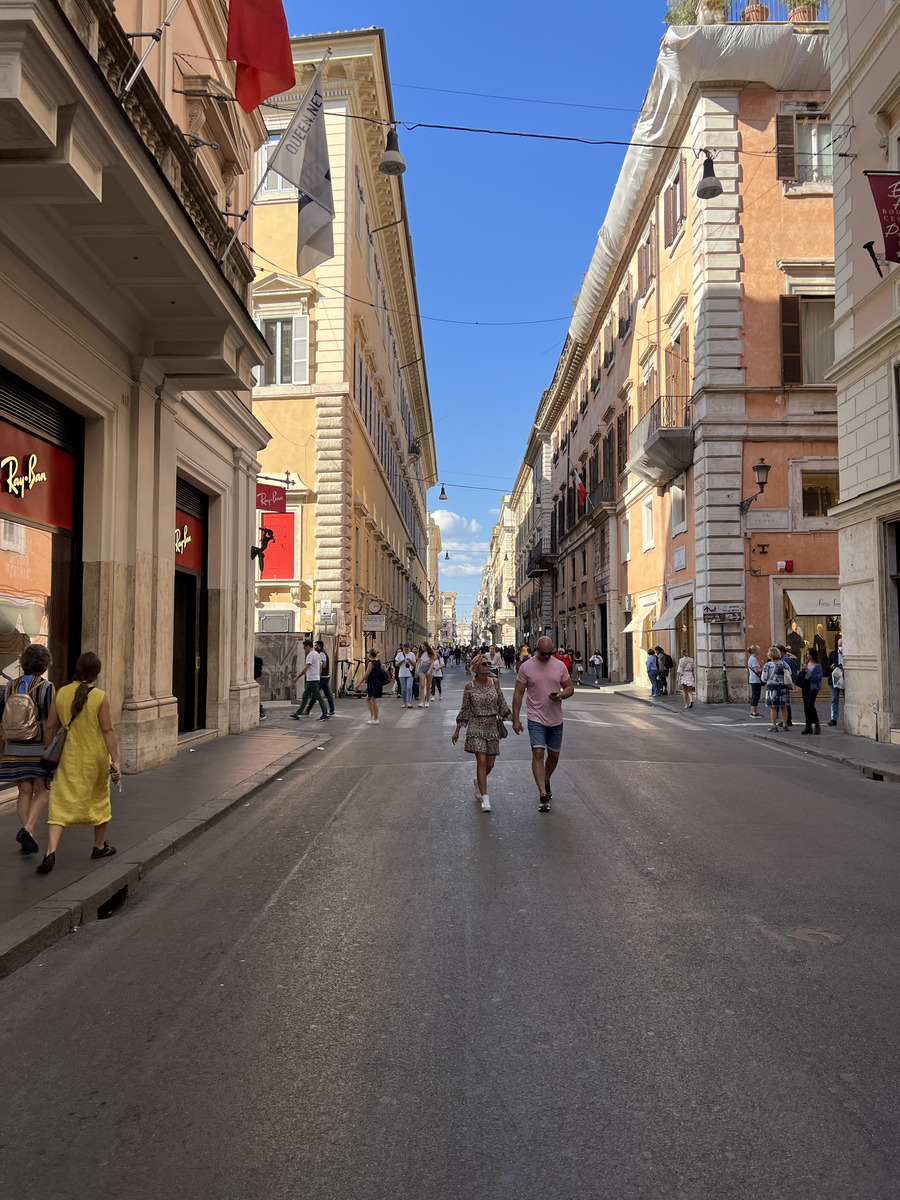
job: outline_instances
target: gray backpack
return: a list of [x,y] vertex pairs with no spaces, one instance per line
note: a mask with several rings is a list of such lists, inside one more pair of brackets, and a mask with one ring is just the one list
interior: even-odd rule
[[23,693],[18,690],[25,676],[20,676],[17,680],[7,685],[5,703],[0,729],[0,736],[4,742],[27,742],[40,741],[43,735],[40,711],[35,695],[40,689],[44,681],[41,677],[35,677],[30,688]]

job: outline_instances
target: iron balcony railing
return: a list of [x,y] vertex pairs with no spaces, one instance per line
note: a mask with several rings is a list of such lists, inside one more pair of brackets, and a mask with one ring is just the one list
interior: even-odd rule
[[659,398],[648,410],[629,434],[629,458],[634,459],[641,451],[650,437],[661,428],[691,428],[693,421],[693,408],[690,396],[675,396],[667,395]]
[[612,502],[614,499],[614,481],[611,476],[599,481],[598,485],[591,491],[588,497],[587,512],[589,513],[595,509],[599,504]]

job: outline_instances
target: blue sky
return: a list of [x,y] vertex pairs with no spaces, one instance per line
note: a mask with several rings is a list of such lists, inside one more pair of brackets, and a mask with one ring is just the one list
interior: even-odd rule
[[[449,499],[440,503],[437,488],[427,496],[452,557],[441,561],[440,589],[458,591],[458,615],[467,617],[476,596],[488,541],[502,492],[511,490],[541,393],[550,383],[582,276],[587,268],[625,151],[619,147],[601,147],[444,131],[399,129],[400,145],[409,166],[404,178],[415,258],[439,473]],[[590,138],[628,139],[652,73],[664,28],[665,0],[575,1],[558,8],[530,0],[433,5],[401,0],[337,0],[321,6],[285,0],[291,35],[379,26],[384,27],[396,116],[401,121],[476,126]],[[540,104],[457,95],[450,91],[540,100]],[[490,322],[547,322],[496,327]],[[444,322],[485,322],[478,326]]]

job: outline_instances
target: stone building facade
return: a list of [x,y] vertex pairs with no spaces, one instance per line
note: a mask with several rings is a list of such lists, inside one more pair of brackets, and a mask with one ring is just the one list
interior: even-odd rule
[[[897,584],[900,566],[900,267],[883,259],[884,240],[866,172],[895,172],[900,179],[900,4],[874,4],[862,10],[844,0],[831,3],[832,115],[842,151],[835,157],[835,223],[836,257],[835,366],[831,377],[837,387],[840,502],[835,510],[839,531],[846,684],[844,722],[846,730],[867,737],[900,742],[900,671],[896,649],[900,641],[900,604]],[[880,262],[876,267],[865,246],[871,242]]]
[[[333,664],[362,658],[366,643],[392,652],[400,641],[421,642],[428,628],[427,513],[424,492],[436,479],[436,464],[412,251],[401,179],[378,172],[384,145],[384,125],[393,115],[383,31],[375,29],[357,33],[291,39],[298,79],[295,91],[275,99],[279,111],[266,110],[269,140],[257,166],[266,181],[255,215],[254,248],[257,253],[253,312],[270,341],[279,339],[254,392],[254,412],[273,432],[262,458],[263,472],[274,480],[288,473],[297,486],[288,494],[287,537],[291,552],[276,579],[267,567],[257,584],[257,630],[274,626],[290,636],[314,632],[335,648]],[[297,191],[268,168],[268,158],[329,45],[333,51],[324,72],[325,116],[335,208],[333,257],[302,278],[296,276]]]
[[249,409],[252,373],[268,350],[247,309],[252,267],[240,244],[223,257],[232,229],[223,213],[244,211],[249,200],[254,152],[266,136],[262,120],[232,104],[233,69],[225,60],[227,14],[223,6],[182,6],[132,82],[136,58],[126,30],[147,29],[146,9],[128,0],[114,6],[107,0],[39,0],[30,6],[0,5],[0,209],[3,215],[0,289],[0,459],[31,465],[20,488],[6,476],[0,501],[0,666],[11,674],[27,641],[44,641],[53,653],[52,681],[62,685],[83,649],[99,653],[126,771],[142,770],[173,758],[180,743],[250,729],[258,723],[258,690],[253,677],[253,567],[255,477],[268,434]]
[[[676,659],[685,652],[695,657],[700,700],[740,699],[747,693],[746,646],[799,637],[801,647],[820,637],[833,647],[840,628],[835,520],[828,511],[837,490],[836,418],[829,335],[834,291],[827,27],[723,25],[667,34],[653,79],[598,242],[553,380],[542,398],[518,485],[521,571],[535,537],[536,511],[526,504],[526,478],[535,467],[538,436],[549,441],[548,498],[541,503],[542,538],[548,522],[551,556],[532,563],[551,598],[550,636],[585,658],[599,649],[613,681],[641,678],[644,650],[659,643]],[[696,198],[708,155],[722,194]],[[753,468],[763,458],[770,469],[765,492],[757,493]]]

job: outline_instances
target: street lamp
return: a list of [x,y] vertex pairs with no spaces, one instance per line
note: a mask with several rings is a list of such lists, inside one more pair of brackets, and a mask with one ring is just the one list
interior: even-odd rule
[[392,126],[388,132],[386,142],[386,147],[380,159],[378,166],[379,172],[390,176],[400,176],[408,169],[406,163],[399,149],[398,138],[396,127]]
[[447,496],[446,489],[442,483],[440,493],[438,497],[439,501],[445,501],[449,498]]
[[752,468],[755,478],[759,490],[753,495],[740,501],[740,511],[743,516],[748,512],[753,502],[762,494],[765,489],[768,477],[771,468],[762,457]]
[[703,176],[696,190],[696,194],[699,199],[708,200],[716,198],[723,194],[723,186],[715,174],[713,157],[710,151],[704,149],[705,158],[703,164]]

